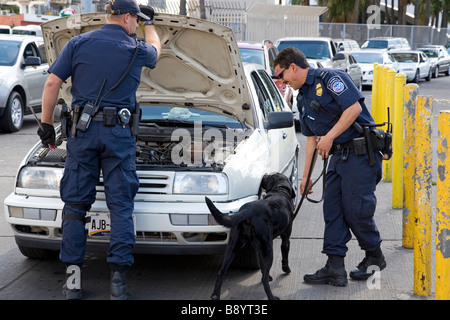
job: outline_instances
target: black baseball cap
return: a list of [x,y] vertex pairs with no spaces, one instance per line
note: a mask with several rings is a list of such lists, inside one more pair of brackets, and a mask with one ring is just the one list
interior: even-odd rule
[[141,12],[139,7],[136,1],[134,0],[109,0],[108,3],[111,7],[111,14],[116,15],[130,13],[128,14],[133,14],[144,20],[150,20],[150,18],[146,15]]

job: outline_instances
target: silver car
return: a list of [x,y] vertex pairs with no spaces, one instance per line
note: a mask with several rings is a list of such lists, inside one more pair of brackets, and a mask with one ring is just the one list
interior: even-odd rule
[[43,38],[35,36],[9,35],[0,35],[0,130],[9,133],[18,131],[22,127],[24,115],[31,113],[30,106],[35,107],[36,112],[40,111],[43,88],[48,75],[47,71],[48,67],[43,50]]
[[[209,197],[223,213],[235,214],[243,204],[262,197],[261,180],[266,173],[280,172],[290,178],[297,193],[296,201],[300,198],[298,191],[299,144],[293,123],[292,113],[269,75],[262,66],[242,63],[232,29],[208,21],[167,14],[157,14],[153,20],[162,39],[162,52],[155,69],[143,68],[140,85],[136,95],[142,111],[136,151],[136,168],[140,183],[134,206],[136,243],[135,252],[155,254],[219,254],[224,252],[229,239],[229,229],[217,224],[205,204],[205,196]],[[5,200],[6,221],[11,225],[21,252],[28,257],[43,258],[51,251],[58,251],[61,238],[61,216],[63,205],[59,195],[59,185],[65,162],[65,142],[58,134],[56,150],[44,149],[40,141],[33,147],[20,165],[14,190]],[[56,19],[43,25],[49,62],[53,62],[71,36],[101,27],[105,22],[105,13],[82,14],[77,32],[70,29],[66,18]],[[86,224],[87,248],[92,251],[105,251],[109,244],[109,215],[103,185],[101,180],[97,188],[97,198],[88,215],[91,221]],[[257,256],[253,248],[243,247],[240,256],[242,265],[257,266]],[[59,93],[70,107],[70,78]],[[143,38],[143,31],[138,28],[138,36]]]

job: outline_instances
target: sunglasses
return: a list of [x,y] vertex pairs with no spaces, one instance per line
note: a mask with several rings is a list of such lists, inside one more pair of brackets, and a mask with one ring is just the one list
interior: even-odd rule
[[278,79],[284,80],[284,73],[286,69],[287,69],[289,68],[285,68],[279,73],[278,74]]

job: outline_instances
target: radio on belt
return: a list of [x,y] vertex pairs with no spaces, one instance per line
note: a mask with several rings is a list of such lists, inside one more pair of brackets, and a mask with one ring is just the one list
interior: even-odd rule
[[131,114],[131,112],[126,108],[122,108],[118,113],[118,115],[119,123],[124,127],[130,122]]

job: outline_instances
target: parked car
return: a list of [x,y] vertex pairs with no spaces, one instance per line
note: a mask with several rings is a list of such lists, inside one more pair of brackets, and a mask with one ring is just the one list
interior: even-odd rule
[[403,49],[407,50],[411,49],[410,45],[406,38],[396,37],[375,37],[365,41],[361,46],[361,49],[385,49],[389,50],[394,49]]
[[[229,229],[217,224],[205,203],[205,196],[209,197],[223,213],[235,214],[243,204],[262,197],[261,180],[265,174],[280,172],[289,177],[297,194],[295,202],[300,198],[298,190],[298,164],[300,149],[293,123],[292,113],[265,69],[259,65],[242,63],[233,31],[225,26],[190,17],[158,13],[154,20],[159,33],[164,35],[162,54],[154,70],[143,67],[141,83],[136,94],[142,111],[136,151],[136,167],[140,183],[134,207],[136,242],[134,253],[165,254],[222,254],[229,240]],[[65,144],[57,127],[57,148],[53,150],[45,149],[39,141],[29,152],[20,164],[14,190],[4,201],[6,220],[12,227],[17,245],[25,257],[44,258],[50,253],[59,250],[61,235],[61,213],[63,205],[59,195],[59,185],[66,157]],[[97,190],[97,198],[88,214],[92,222],[86,223],[87,251],[105,250],[109,244],[107,223],[95,224],[103,228],[94,231],[93,223],[108,221],[108,211],[101,177]],[[49,62],[54,62],[61,49],[61,39],[68,39],[75,35],[65,17],[44,23],[43,28]],[[89,13],[81,15],[80,33],[101,27],[106,22],[104,13]],[[243,247],[236,260],[245,266],[257,267],[257,255],[252,247]],[[66,81],[59,96],[70,106],[70,81]],[[138,36],[143,38],[143,30],[137,29]]]
[[352,51],[359,50],[361,49],[357,41],[356,40],[348,39],[333,39],[333,41],[338,52],[339,51]]
[[431,78],[431,65],[430,61],[423,52],[419,51],[403,50],[395,50],[391,51],[392,55],[399,64],[399,71],[407,76],[407,81],[413,82],[417,83],[420,79],[424,79],[429,82]]
[[398,63],[393,57],[387,50],[372,50],[367,49],[356,52],[351,53],[355,59],[358,63],[362,70],[363,74],[363,85],[372,85],[373,79],[373,75],[374,63],[379,63],[377,64],[386,66],[398,72]]
[[42,37],[42,31],[40,26],[36,25],[28,25],[26,26],[16,26],[12,28],[12,34],[25,35],[31,35],[38,36]]
[[450,56],[447,52],[445,46],[433,45],[427,45],[416,49],[418,51],[422,51],[428,58],[430,60],[433,78],[437,78],[439,75],[439,73],[444,73],[447,77],[450,73]]
[[342,53],[338,53],[333,42],[331,38],[321,37],[287,37],[276,40],[276,45],[279,51],[280,51],[286,47],[292,46],[302,51],[305,55],[307,59],[312,59],[316,60],[322,64],[326,68],[335,68],[346,58]]
[[25,114],[31,113],[30,106],[34,108],[36,112],[40,112],[41,108],[42,92],[48,75],[47,71],[48,67],[43,49],[43,38],[34,36],[8,35],[4,34],[0,36],[0,130],[10,133],[20,130],[23,124],[23,118]]
[[12,30],[10,26],[6,25],[0,25],[0,34],[11,34],[12,32]]
[[341,63],[338,68],[345,70],[353,81],[360,91],[362,90],[363,80],[363,74],[362,69],[354,57],[352,52],[341,52],[344,54],[345,58]]
[[238,42],[238,45],[242,61],[250,63],[256,63],[262,65],[271,76],[280,92],[289,106],[292,107],[293,96],[293,92],[292,88],[284,83],[282,79],[278,79],[275,75],[275,70],[273,64],[273,62],[278,54],[278,50],[276,46],[269,40],[265,40],[259,43],[253,42]]

